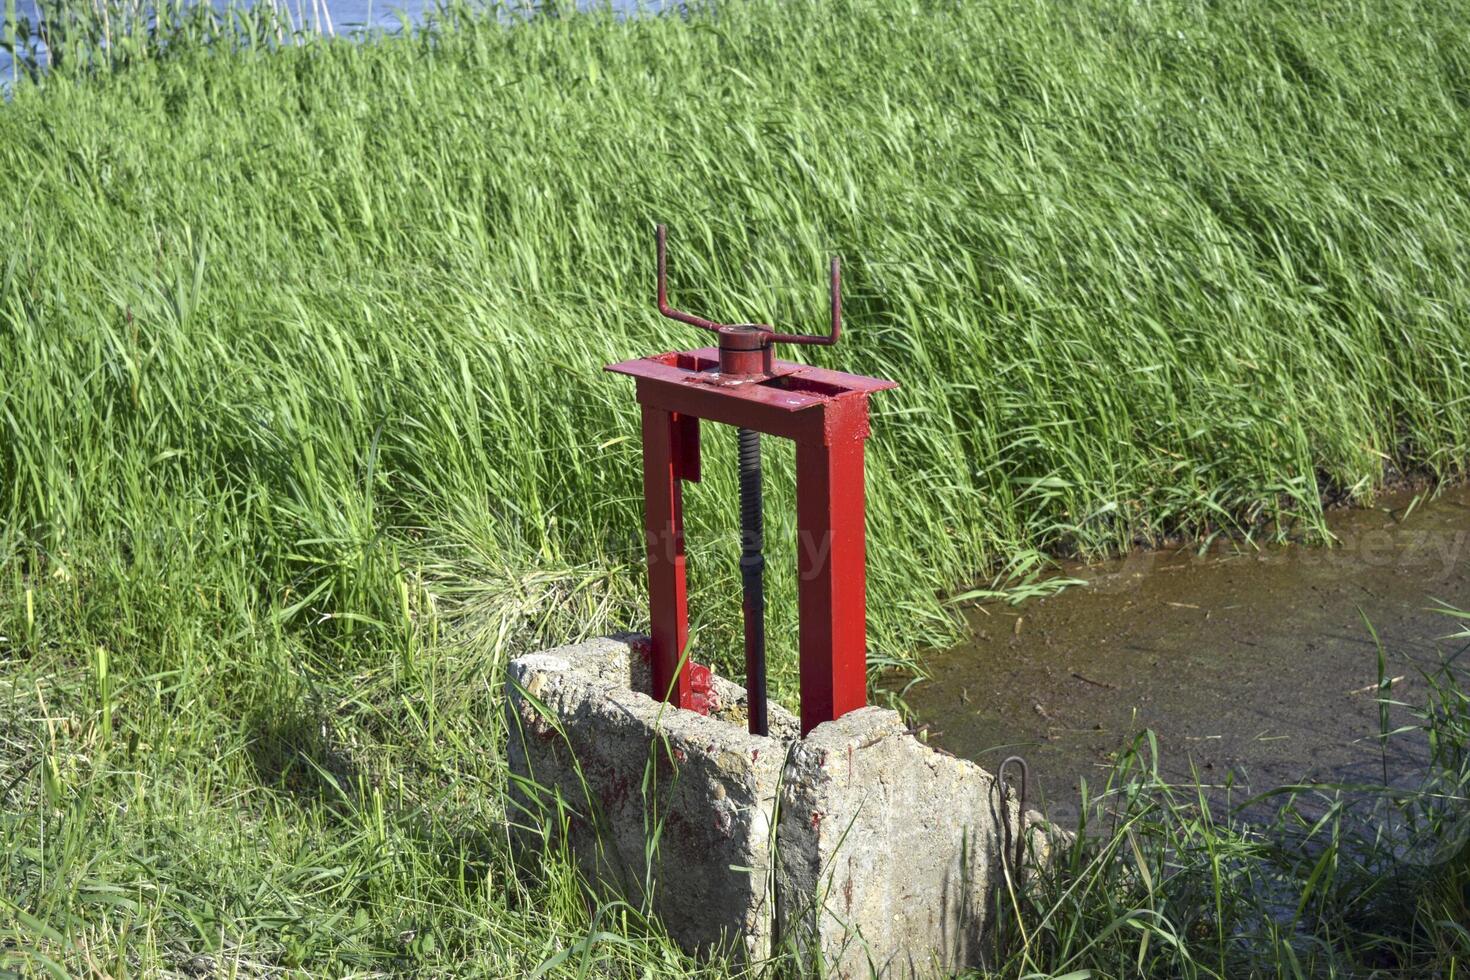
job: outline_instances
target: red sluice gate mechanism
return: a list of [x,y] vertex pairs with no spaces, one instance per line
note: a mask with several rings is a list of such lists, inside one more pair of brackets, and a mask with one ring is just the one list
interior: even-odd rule
[[828,335],[785,335],[764,324],[721,324],[670,307],[666,295],[666,228],[657,228],[657,305],[661,315],[716,333],[718,346],[649,356],[608,365],[606,370],[634,377],[641,412],[653,696],[692,710],[707,711],[710,671],[684,656],[688,641],[686,567],[682,512],[682,483],[700,480],[700,420],[724,423],[738,428],[743,606],[750,732],[767,734],[764,619],[761,433],[796,442],[800,712],[801,734],[866,704],[866,637],[864,443],[869,434],[868,395],[895,386],[896,382],[834,371],[774,358],[775,343],[835,345],[841,330],[840,261],[831,262],[831,321]]

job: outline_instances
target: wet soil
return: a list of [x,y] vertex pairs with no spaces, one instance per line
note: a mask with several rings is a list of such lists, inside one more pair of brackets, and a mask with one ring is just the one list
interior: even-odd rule
[[[1031,793],[1042,792],[1054,813],[1076,803],[1079,780],[1100,789],[1120,748],[1141,731],[1152,730],[1158,739],[1160,773],[1173,782],[1202,782],[1222,795],[1228,779],[1252,792],[1304,781],[1367,784],[1416,779],[1426,760],[1423,737],[1379,739],[1378,638],[1382,644],[1393,699],[1419,704],[1428,692],[1420,671],[1436,671],[1470,646],[1468,640],[1451,636],[1470,624],[1447,616],[1439,603],[1470,609],[1470,487],[1457,487],[1429,501],[1404,493],[1382,498],[1375,507],[1334,511],[1328,518],[1337,546],[1218,544],[1200,555],[1195,548],[1138,552],[1103,565],[1065,567],[1060,573],[1087,583],[1017,605],[989,603],[972,609],[972,642],[927,657],[930,679],[912,685],[903,696],[936,746],[993,768],[1006,756],[1019,753],[1031,764]],[[1391,726],[1414,722],[1406,707],[1392,708]]]

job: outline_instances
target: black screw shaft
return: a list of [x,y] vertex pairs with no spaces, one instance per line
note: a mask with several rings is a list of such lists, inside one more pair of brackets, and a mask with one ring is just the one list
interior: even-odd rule
[[738,444],[741,544],[740,564],[743,593],[743,609],[746,661],[746,679],[750,734],[768,735],[765,642],[765,622],[763,532],[763,491],[759,432],[740,427],[738,431]]

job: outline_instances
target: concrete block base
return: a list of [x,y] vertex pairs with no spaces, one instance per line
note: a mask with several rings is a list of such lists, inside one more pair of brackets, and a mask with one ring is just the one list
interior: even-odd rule
[[1018,808],[1004,804],[993,777],[975,764],[931,749],[910,734],[892,710],[869,706],[815,728],[806,739],[794,744],[786,769],[778,831],[781,862],[778,910],[781,934],[789,936],[809,966],[820,959],[831,975],[843,977],[944,977],[983,962],[982,940],[996,889],[1004,886],[1000,854],[1007,838],[1002,822],[1017,827]]
[[[754,960],[770,955],[773,917],[773,885],[770,875],[773,816],[786,750],[782,738],[750,736],[742,725],[665,705],[647,696],[647,664],[632,638],[597,640],[518,658],[509,665],[507,702],[512,796],[522,812],[511,817],[522,845],[569,846],[588,881],[600,890],[657,913],[672,936],[692,952],[737,951]],[[736,711],[744,698],[743,688],[717,681],[714,690],[725,711]],[[784,714],[772,730],[794,732],[796,721]]]
[[686,950],[735,952],[754,962],[785,949],[836,977],[930,977],[982,965],[986,928],[997,888],[1004,888],[1000,848],[1020,819],[1015,807],[1002,806],[993,776],[971,763],[935,751],[908,734],[895,712],[870,706],[818,727],[802,740],[795,717],[772,704],[770,738],[746,732],[743,688],[715,677],[715,710],[708,716],[670,707],[647,696],[648,676],[641,638],[624,635],[522,656],[509,664],[507,708],[516,836],[522,847],[569,847],[590,885],[653,911]]

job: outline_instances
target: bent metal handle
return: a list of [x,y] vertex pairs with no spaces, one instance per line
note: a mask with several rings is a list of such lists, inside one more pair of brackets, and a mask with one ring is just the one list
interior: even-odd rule
[[765,346],[775,343],[784,343],[829,346],[835,345],[840,337],[842,308],[841,301],[841,275],[839,258],[832,257],[830,267],[830,330],[828,335],[807,335],[778,333],[767,324],[724,324],[673,308],[667,298],[666,225],[658,224],[656,228],[657,260],[657,307],[662,316],[718,333],[727,329],[760,331],[765,334],[763,338]]

